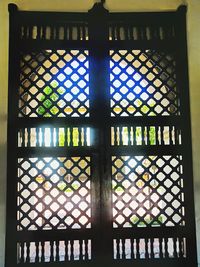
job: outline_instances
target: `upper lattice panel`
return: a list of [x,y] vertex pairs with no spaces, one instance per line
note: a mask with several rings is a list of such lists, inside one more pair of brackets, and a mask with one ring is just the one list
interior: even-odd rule
[[68,51],[62,50],[47,50],[39,53],[35,53],[33,52],[21,55],[21,68],[20,79],[21,81],[18,93],[19,97],[18,101],[19,117],[29,116],[30,117],[89,117],[89,72],[88,51],[84,50],[72,50]]
[[143,50],[110,50],[110,98],[111,116],[115,117],[124,116],[159,116],[180,115],[180,109],[179,111],[180,104],[179,95],[176,84],[175,61],[173,55],[171,54],[149,50],[141,51]]

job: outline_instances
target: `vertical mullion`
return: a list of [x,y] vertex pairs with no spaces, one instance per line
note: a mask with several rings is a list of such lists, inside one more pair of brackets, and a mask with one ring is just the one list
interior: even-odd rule
[[90,71],[91,99],[92,111],[91,118],[96,121],[98,136],[97,141],[97,145],[99,153],[99,158],[98,162],[100,167],[98,171],[99,178],[96,182],[96,189],[97,191],[99,186],[98,198],[96,201],[96,208],[100,208],[96,212],[97,218],[93,218],[96,222],[96,227],[99,231],[95,236],[99,236],[94,243],[93,253],[94,257],[96,256],[97,261],[103,265],[107,264],[108,260],[110,260],[113,245],[110,236],[111,232],[110,223],[110,214],[111,210],[110,195],[111,192],[110,187],[109,157],[108,156],[111,137],[111,132],[110,125],[104,122],[109,119],[109,102],[108,97],[109,85],[109,52],[107,47],[101,44],[108,40],[107,12],[101,5],[95,4],[92,10],[89,11],[90,17],[89,26],[90,40],[92,41],[99,42],[99,47],[93,47],[90,52]]

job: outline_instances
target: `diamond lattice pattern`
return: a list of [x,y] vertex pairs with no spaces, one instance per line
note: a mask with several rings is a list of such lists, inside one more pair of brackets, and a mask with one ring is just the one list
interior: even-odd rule
[[113,221],[113,227],[131,227],[135,226],[139,227],[152,226],[164,226],[184,225],[184,201],[182,171],[182,156],[147,156],[137,156],[133,157],[127,156],[112,156],[112,181]]
[[18,193],[17,204],[18,230],[56,229],[77,228],[91,228],[91,199],[90,190],[91,186],[90,173],[90,157],[72,157],[70,158],[21,158],[18,162]]
[[85,117],[89,116],[89,75],[88,70],[89,66],[88,57],[88,51],[84,50],[70,50],[72,51],[58,50],[56,51],[49,50],[38,53],[21,54],[21,65],[19,97],[19,116],[40,117],[62,117],[66,116],[77,117]]
[[147,51],[135,50],[125,50],[113,51],[110,51],[110,98],[111,116],[153,116],[160,115],[164,116],[175,115],[179,115],[179,97],[176,86],[175,63],[173,56],[169,54],[146,50]]

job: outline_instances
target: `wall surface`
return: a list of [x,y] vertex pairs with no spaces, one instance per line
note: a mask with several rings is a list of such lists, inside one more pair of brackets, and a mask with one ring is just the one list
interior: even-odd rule
[[[200,133],[200,125],[199,121],[200,115],[200,42],[200,0],[187,0],[183,1],[179,0],[144,0],[140,1],[136,0],[107,0],[106,2],[107,8],[111,11],[153,11],[172,10],[176,9],[179,5],[184,3],[188,5],[187,22],[188,50],[189,68],[190,90],[191,113],[192,123],[193,162],[194,176],[195,199],[197,234],[199,266],[200,266],[200,143],[199,139]],[[10,1],[6,0],[0,0],[0,84],[0,267],[4,267],[5,221],[5,202],[6,180],[6,140],[7,114],[8,82],[7,84],[8,76],[8,15],[7,6]],[[94,2],[93,0],[38,0],[13,0],[12,2],[17,4],[20,10],[25,10],[72,11],[86,11],[91,8]]]

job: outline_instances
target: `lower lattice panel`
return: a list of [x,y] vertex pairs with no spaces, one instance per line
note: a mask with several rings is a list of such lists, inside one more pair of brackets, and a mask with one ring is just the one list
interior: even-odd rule
[[17,244],[18,259],[18,263],[24,263],[51,262],[74,261],[84,261],[91,260],[91,240],[65,240],[63,241],[54,241],[32,242],[21,242]]
[[149,226],[153,227],[170,226],[180,225],[185,226],[185,214],[184,193],[183,188],[184,183],[182,161],[182,155],[164,155],[162,156],[154,155],[148,156],[112,156],[112,187],[113,217],[113,228],[145,227]]
[[34,230],[43,229],[48,230],[52,229],[81,228],[91,228],[91,174],[90,157],[60,157],[58,158],[47,157],[43,158],[20,158],[18,161],[18,181],[17,214],[17,220],[18,226],[17,230]]

